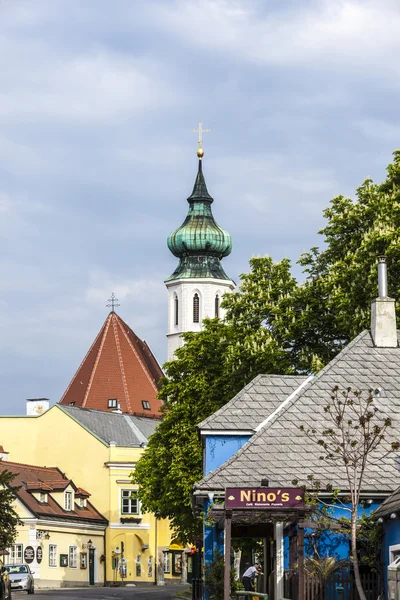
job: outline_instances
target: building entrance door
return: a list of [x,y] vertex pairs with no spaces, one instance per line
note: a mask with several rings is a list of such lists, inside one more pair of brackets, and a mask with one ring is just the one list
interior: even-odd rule
[[90,585],[94,585],[95,581],[95,574],[94,572],[95,562],[94,558],[95,554],[95,550],[91,548],[89,550],[89,583]]

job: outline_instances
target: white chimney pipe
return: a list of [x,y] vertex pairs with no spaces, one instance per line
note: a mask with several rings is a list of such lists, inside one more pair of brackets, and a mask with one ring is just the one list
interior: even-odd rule
[[378,256],[378,295],[380,298],[384,298],[388,297],[387,271],[386,256]]
[[371,313],[371,334],[375,347],[398,347],[396,323],[395,300],[388,297],[387,273],[386,256],[378,256],[378,297],[372,302]]

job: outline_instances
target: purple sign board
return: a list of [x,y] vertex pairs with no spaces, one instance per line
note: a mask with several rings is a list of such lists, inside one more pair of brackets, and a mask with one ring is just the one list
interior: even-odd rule
[[242,487],[240,488],[226,488],[225,505],[225,509],[256,509],[260,510],[265,509],[271,510],[276,509],[282,510],[283,509],[303,509],[305,505],[304,500],[304,490],[297,488],[261,488]]

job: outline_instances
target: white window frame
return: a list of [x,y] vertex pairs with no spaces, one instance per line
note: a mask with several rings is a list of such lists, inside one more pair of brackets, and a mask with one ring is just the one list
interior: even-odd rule
[[[68,567],[72,569],[78,569],[79,563],[78,547],[74,545],[70,546],[69,545],[68,558]],[[74,559],[76,560],[71,560]]]
[[39,499],[40,502],[43,503],[47,503],[48,501],[48,497],[47,493],[40,492]]
[[79,498],[79,504],[80,508],[85,508],[87,507],[87,503],[86,498]]
[[150,412],[151,408],[151,405],[149,401],[147,400],[142,400],[142,406],[144,410],[149,410]]
[[394,555],[395,553],[400,551],[400,544],[395,544],[397,545],[393,545],[389,546],[389,564],[390,564],[394,561],[395,557]]
[[118,407],[118,399],[116,398],[111,398],[109,399],[108,400],[108,408],[117,409]]
[[169,552],[164,552],[164,573],[166,574],[170,574],[171,572],[171,553]]
[[[121,517],[125,517],[134,516],[138,517],[141,516],[141,508],[140,503],[138,498],[136,498],[137,506],[137,512],[123,512],[123,500],[129,498],[124,497],[124,492],[129,492],[129,496],[136,492],[137,495],[138,490],[136,489],[122,488],[120,490],[120,513]],[[130,498],[128,499],[131,501],[134,499]]]
[[[49,544],[48,549],[48,564],[50,568],[57,568],[58,566],[58,545],[56,544]],[[52,559],[54,559],[54,564],[52,564]],[[55,549],[55,553],[54,550],[52,553],[52,549]]]
[[[65,491],[64,496],[64,510],[70,512],[73,510],[73,502],[74,504],[73,492],[69,490],[70,491]],[[67,498],[70,498],[70,506],[69,503],[68,501],[67,503]]]
[[[23,552],[24,548],[22,543],[14,543],[10,548],[10,553],[8,559],[8,564],[12,565],[24,563],[23,556]],[[15,560],[16,556],[16,548],[20,548],[21,552],[20,553],[20,559],[17,555],[17,560]]]

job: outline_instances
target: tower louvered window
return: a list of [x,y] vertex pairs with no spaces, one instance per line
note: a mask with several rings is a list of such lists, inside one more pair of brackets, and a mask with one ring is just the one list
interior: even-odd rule
[[179,323],[179,301],[177,296],[175,294],[174,305],[175,324],[177,326]]
[[195,323],[199,323],[200,317],[200,304],[199,295],[195,292],[193,299],[193,322]]
[[215,318],[219,318],[219,305],[220,301],[218,293],[215,297]]

